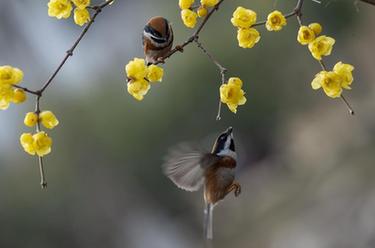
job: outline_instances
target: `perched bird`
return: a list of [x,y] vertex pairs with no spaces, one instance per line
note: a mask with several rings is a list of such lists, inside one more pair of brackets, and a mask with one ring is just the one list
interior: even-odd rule
[[227,130],[218,136],[211,152],[204,152],[182,145],[178,148],[170,151],[165,160],[163,167],[165,175],[175,183],[177,187],[189,191],[196,191],[204,184],[204,198],[206,206],[205,210],[204,227],[205,236],[208,240],[213,238],[212,218],[213,207],[229,193],[234,191],[235,197],[239,195],[241,191],[240,184],[235,181],[235,171],[237,157],[235,149],[232,126],[227,129]]
[[170,23],[164,17],[157,16],[150,19],[147,23],[144,28],[142,40],[143,42],[144,51],[147,63],[150,64],[158,62],[171,50],[173,43],[173,31]]

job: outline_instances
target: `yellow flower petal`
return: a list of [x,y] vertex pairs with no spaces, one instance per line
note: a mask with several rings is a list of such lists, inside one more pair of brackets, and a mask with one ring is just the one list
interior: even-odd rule
[[310,43],[309,43],[308,47],[312,55],[315,59],[320,60],[322,59],[322,56],[326,56],[330,55],[334,44],[335,44],[335,39],[323,35],[318,37],[315,40]]
[[142,80],[147,76],[148,70],[147,65],[146,67],[145,61],[144,59],[136,58],[135,58],[127,64],[125,68],[126,73],[128,78],[136,80]]
[[189,9],[183,9],[181,12],[181,17],[185,26],[189,28],[194,28],[197,22],[197,20],[198,14],[193,11]]
[[36,125],[38,121],[38,115],[34,112],[28,112],[25,116],[24,120],[24,124],[29,127],[32,127]]
[[194,0],[179,0],[179,7],[182,9],[189,9],[194,2]]
[[59,123],[58,119],[56,117],[53,113],[54,112],[48,111],[43,111],[39,114],[39,118],[44,127],[49,128],[47,129],[52,129],[58,125]]
[[82,26],[88,22],[89,22],[91,18],[88,10],[84,8],[85,9],[76,8],[74,11],[74,20],[77,25]]
[[27,98],[27,96],[24,90],[20,89],[14,89],[13,93],[14,91],[13,97],[11,101],[16,104],[19,104],[24,102]]
[[276,10],[272,12],[268,15],[266,25],[266,29],[269,31],[280,31],[284,25],[285,26],[287,23],[286,19],[284,16],[281,12]]
[[147,78],[150,82],[157,82],[157,81],[161,82],[164,74],[164,72],[163,68],[160,67],[155,65],[151,65],[148,67],[148,71]]
[[306,26],[301,26],[299,29],[297,37],[297,40],[300,44],[305,45],[306,45],[315,40],[315,34],[313,30]]
[[254,47],[255,44],[259,42],[260,38],[260,35],[258,31],[254,28],[239,28],[237,34],[237,38],[239,46],[243,48],[250,48]]
[[233,16],[231,19],[232,24],[236,27],[241,28],[249,28],[254,24],[255,24],[257,16],[256,12],[252,11],[252,10],[244,8],[240,6],[233,12]]
[[51,17],[55,17],[58,19],[64,18],[65,19],[69,18],[73,7],[70,0],[50,0],[48,4],[48,15]]
[[200,2],[202,6],[209,7],[213,7],[218,4],[219,0],[201,0]]

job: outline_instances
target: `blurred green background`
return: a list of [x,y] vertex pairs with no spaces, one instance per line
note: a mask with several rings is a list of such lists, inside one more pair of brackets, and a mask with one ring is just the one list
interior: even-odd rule
[[[288,19],[288,25],[280,32],[267,32],[263,26],[258,28],[263,38],[253,49],[245,50],[238,47],[235,28],[230,23],[232,12],[240,5],[257,11],[259,19],[264,19],[269,12],[276,8],[287,14],[293,9],[296,1],[252,1],[246,0],[226,1],[210,20],[201,35],[201,41],[229,71],[228,76],[242,77],[248,101],[235,116],[223,105],[222,121],[215,121],[220,76],[215,66],[194,46],[188,46],[183,54],[176,54],[164,64],[165,74],[163,82],[153,86],[143,102],[136,102],[126,91],[123,66],[132,58],[142,56],[141,35],[144,25],[151,16],[162,15],[173,23],[176,44],[184,41],[193,32],[182,25],[176,0],[118,0],[111,7],[105,9],[42,99],[42,109],[53,110],[60,120],[60,126],[49,133],[54,139],[53,152],[45,158],[48,190],[40,190],[37,160],[22,151],[18,141],[20,134],[31,130],[23,125],[24,113],[33,110],[35,100],[30,97],[28,103],[0,112],[0,248],[65,247],[75,248],[130,247],[203,247],[202,236],[203,198],[201,192],[190,193],[179,190],[161,172],[162,159],[169,148],[183,141],[195,143],[209,149],[217,134],[229,126],[233,126],[239,155],[238,179],[242,186],[242,194],[237,198],[230,194],[214,211],[214,247],[320,248],[329,247],[352,247],[363,248],[375,246],[375,121],[374,116],[375,100],[375,60],[374,39],[375,7],[350,0],[313,2],[305,0],[303,20],[307,23],[317,21],[323,24],[323,33],[336,38],[333,54],[325,60],[330,69],[338,60],[355,65],[353,90],[345,93],[357,113],[351,117],[341,101],[329,99],[320,91],[312,91],[310,83],[320,66],[296,40],[298,25],[294,18]],[[47,16],[47,1],[0,1],[0,65],[8,64],[24,69],[26,86],[36,90],[48,78],[81,30],[72,20],[58,20]]]

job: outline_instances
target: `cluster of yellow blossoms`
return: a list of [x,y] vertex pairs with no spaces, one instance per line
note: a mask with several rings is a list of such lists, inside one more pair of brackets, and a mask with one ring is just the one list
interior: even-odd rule
[[81,26],[90,21],[91,17],[89,12],[87,8],[90,4],[90,0],[50,0],[48,4],[48,15],[52,17],[56,17],[58,19],[64,18],[65,19],[69,18],[71,14],[73,7],[73,3],[76,7],[74,11],[74,20],[77,25]]
[[[200,0],[200,4],[198,8],[193,6],[195,0],[179,0],[179,6],[181,9],[181,17],[183,22],[185,26],[190,28],[194,28],[197,22],[197,18],[206,16],[208,12],[207,8],[213,7],[217,5],[219,1],[220,0]],[[193,10],[196,9],[196,11]]]
[[[257,15],[255,11],[239,6],[233,13],[233,17],[230,19],[233,25],[238,28],[237,35],[237,39],[240,47],[245,48],[252,48],[255,44],[259,42],[260,38],[260,34],[257,29],[251,27],[256,23]],[[281,12],[276,10],[272,12],[268,15],[267,20],[265,24],[267,31],[279,31],[287,24],[286,19]]]
[[241,7],[237,7],[237,8],[234,12],[231,21],[234,26],[238,28],[237,37],[238,43],[239,41],[239,46],[243,48],[252,48],[260,39],[260,34],[255,28],[251,28],[252,25],[256,23],[257,14],[253,11],[252,10]]
[[315,77],[311,84],[312,88],[315,90],[322,88],[326,94],[328,96],[332,98],[336,98],[341,96],[343,89],[351,89],[350,85],[352,84],[353,80],[352,72],[355,68],[349,64],[343,64],[340,60],[334,67],[332,71],[326,71],[324,70],[315,75]]
[[[51,152],[52,140],[45,131],[39,131],[35,134],[27,133],[23,133],[20,138],[20,142],[25,151],[26,152],[31,155],[37,155],[41,157],[45,156]],[[50,111],[43,111],[39,113],[31,112],[27,113],[24,119],[24,124],[29,127],[33,127],[41,123],[45,128],[52,129],[57,126],[59,122],[54,114]]]
[[152,65],[147,66],[145,60],[140,58],[135,58],[129,62],[125,67],[126,74],[128,82],[127,85],[128,92],[137,100],[141,101],[147,93],[150,88],[150,82],[161,82],[164,74],[164,70],[160,67],[152,64]]
[[0,110],[4,110],[8,108],[11,102],[18,104],[24,102],[26,99],[26,93],[21,89],[14,89],[13,86],[19,83],[23,80],[23,73],[20,69],[7,65],[3,66],[0,66]]
[[318,36],[322,31],[322,26],[318,23],[313,23],[308,26],[301,26],[298,32],[297,39],[300,44],[304,45],[308,45],[308,47],[312,55],[315,59],[320,60],[322,59],[322,56],[326,56],[330,55],[334,44],[335,44],[335,39],[332,38],[324,35]]
[[[315,75],[315,77],[311,84],[313,89],[316,90],[322,88],[325,93],[328,97],[335,98],[340,97],[343,89],[351,89],[350,86],[353,81],[352,71],[355,70],[353,66],[349,64],[345,64],[339,61],[334,67],[332,71],[328,71],[324,70]],[[298,42],[303,45],[307,45],[313,57],[317,60],[321,61],[323,56],[327,56],[331,54],[333,47],[335,43],[335,39],[324,35],[319,35],[322,31],[322,26],[318,23],[313,23],[307,26],[301,26],[298,32],[297,39]]]
[[241,79],[237,77],[230,77],[227,83],[221,85],[220,90],[220,98],[222,103],[227,104],[228,108],[234,113],[236,113],[238,105],[244,105],[246,102],[245,92],[242,89],[242,87],[243,83]]

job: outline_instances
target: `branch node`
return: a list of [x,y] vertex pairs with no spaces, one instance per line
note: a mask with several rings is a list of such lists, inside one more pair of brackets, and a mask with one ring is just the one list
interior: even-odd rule
[[176,45],[175,49],[180,52],[183,53],[184,52],[184,48],[180,45]]
[[74,50],[70,49],[66,51],[66,54],[69,56],[73,56],[73,51]]

